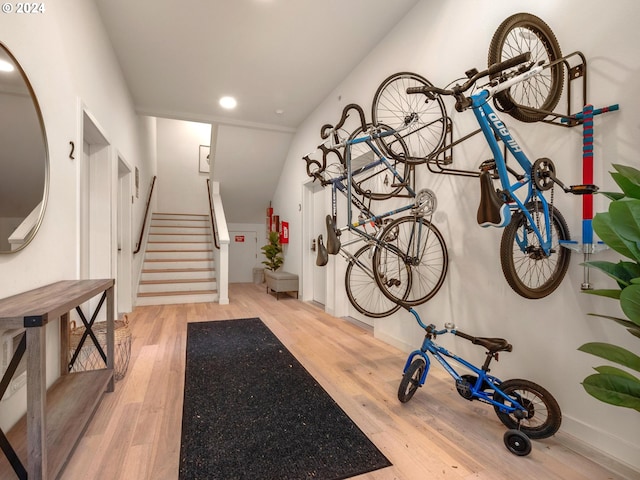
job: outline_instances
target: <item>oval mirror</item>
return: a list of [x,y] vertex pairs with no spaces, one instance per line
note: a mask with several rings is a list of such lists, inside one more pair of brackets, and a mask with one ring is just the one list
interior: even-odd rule
[[0,43],[0,213],[0,253],[13,253],[26,247],[36,234],[44,215],[48,189],[48,153],[45,130],[41,113],[36,97],[25,73],[13,55],[4,45]]

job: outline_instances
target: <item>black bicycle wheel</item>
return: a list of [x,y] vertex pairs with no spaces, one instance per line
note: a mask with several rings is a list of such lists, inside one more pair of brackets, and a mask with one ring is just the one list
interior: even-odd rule
[[[501,241],[500,250],[500,258],[504,275],[511,288],[524,298],[533,299],[543,298],[556,290],[561,283],[568,269],[571,257],[571,252],[560,245],[559,240],[570,240],[569,230],[565,220],[559,211],[554,206],[550,213],[552,230],[551,234],[552,242],[550,256],[545,255],[537,236],[528,221],[525,215],[521,212],[514,214],[510,223],[504,230]],[[538,219],[537,226],[543,237],[547,235],[541,203],[537,202],[526,205],[534,220]]]
[[[523,53],[530,52],[532,61],[537,62],[544,61],[546,65],[562,57],[560,47],[554,33],[546,23],[536,16],[526,13],[519,13],[509,17],[503,21],[494,34],[489,48],[488,59],[489,65],[509,59]],[[546,69],[541,73],[515,85],[509,89],[495,94],[494,103],[498,109],[504,111],[513,117],[524,122],[536,122],[544,119],[548,114],[531,109],[553,111],[559,100],[563,89],[564,73],[563,64],[559,63]]]
[[[401,176],[404,183],[399,180],[385,164],[381,163],[358,174],[352,176],[352,187],[358,194],[373,200],[386,200],[399,194],[407,183],[410,170],[408,165],[395,158],[387,158],[388,162],[395,171]],[[379,156],[367,141],[350,145],[351,165],[351,171],[354,172],[359,168],[380,160]],[[361,127],[352,133],[350,141],[369,134],[370,124],[365,129]],[[403,141],[398,139],[397,149],[406,153]],[[370,143],[377,149],[376,143],[372,139]]]
[[420,386],[420,380],[426,367],[425,361],[419,357],[414,359],[405,372],[399,386],[398,393],[398,399],[403,403],[408,402],[413,396]]
[[[440,96],[436,96],[435,100],[429,100],[424,94],[406,94],[407,87],[432,86],[430,82],[423,77],[414,73],[402,72],[392,75],[384,80],[375,93],[372,106],[372,120],[375,125],[386,125],[397,131],[407,147],[407,153],[403,152],[396,138],[388,137],[380,139],[380,144],[390,156],[409,163],[422,163],[443,144],[446,131],[446,109]],[[408,121],[410,126],[405,128]]]
[[[380,238],[381,244],[375,247],[374,252],[375,280],[383,294],[393,301],[406,306],[414,306],[426,302],[436,294],[444,282],[448,268],[448,254],[445,242],[439,230],[424,218],[409,215],[394,220],[384,228]],[[408,290],[404,299],[398,292],[404,293]]]
[[373,270],[373,254],[372,249],[368,244],[359,249],[348,262],[345,275],[345,287],[348,298],[352,305],[361,313],[366,316],[374,318],[381,318],[386,317],[396,312],[401,306],[387,298],[380,290],[375,282]]
[[[499,419],[507,428],[519,430],[532,439],[540,439],[549,437],[556,433],[560,427],[562,419],[560,407],[552,395],[544,388],[530,381],[521,379],[512,379],[501,383],[498,388],[527,410],[519,421],[515,413],[502,412],[498,406],[493,406]],[[492,397],[495,401],[508,406],[513,406],[512,402],[507,401],[496,391]]]
[[516,455],[521,456],[526,456],[531,452],[532,448],[530,439],[522,432],[514,429],[511,429],[504,433],[503,440],[505,445],[510,452]]

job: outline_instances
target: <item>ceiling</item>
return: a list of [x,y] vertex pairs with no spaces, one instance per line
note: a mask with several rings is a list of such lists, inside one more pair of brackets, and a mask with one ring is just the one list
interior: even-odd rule
[[[214,179],[219,180],[228,223],[263,223],[264,210],[274,192],[290,141],[297,127],[380,41],[419,0],[243,0],[94,0],[110,39],[139,114],[209,123],[220,124],[215,152]],[[230,112],[219,106],[217,101],[226,94],[237,98],[238,106]],[[246,172],[254,172],[257,165],[270,174],[246,176]]]

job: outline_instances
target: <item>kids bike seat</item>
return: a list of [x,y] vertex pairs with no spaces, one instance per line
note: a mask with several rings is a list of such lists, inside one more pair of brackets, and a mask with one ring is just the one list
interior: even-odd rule
[[495,353],[501,351],[512,352],[512,345],[508,343],[506,339],[501,338],[485,337],[475,337],[464,333],[459,331],[455,331],[455,335],[466,339],[470,341],[474,344],[483,346],[491,353]]

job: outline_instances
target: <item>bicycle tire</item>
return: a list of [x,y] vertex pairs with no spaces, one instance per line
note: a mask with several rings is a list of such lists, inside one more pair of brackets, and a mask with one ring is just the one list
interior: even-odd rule
[[[538,17],[528,13],[519,13],[509,17],[502,22],[494,34],[489,47],[488,60],[489,66],[527,52],[531,52],[531,60],[537,63],[542,60],[547,64],[562,58],[561,50],[555,35],[549,26]],[[543,120],[548,114],[538,110],[552,111],[557,105],[563,90],[564,74],[563,64],[559,63],[546,69],[542,73],[515,85],[509,89],[496,94],[494,98],[494,105],[500,110],[523,122],[535,122]],[[490,76],[494,78],[500,73]]]
[[[514,414],[500,411],[500,407],[494,406],[496,414],[501,422],[509,429],[517,429],[532,439],[541,439],[550,437],[557,432],[561,425],[562,417],[560,408],[556,400],[547,390],[533,382],[521,379],[513,379],[502,382],[499,386],[503,393],[513,398],[528,411],[526,417],[518,421]],[[496,390],[492,398],[505,406],[507,401]]]
[[425,360],[419,357],[414,359],[405,372],[399,386],[398,393],[398,398],[400,402],[405,403],[411,399],[420,386],[420,380],[426,367]]
[[[439,290],[443,284],[448,268],[448,252],[443,236],[435,226],[424,218],[411,215],[395,219],[385,227],[380,237],[381,244],[375,246],[373,263],[375,267],[375,279],[380,289],[387,298],[406,307],[419,305],[431,299]],[[408,290],[404,298],[396,294],[403,288]],[[418,239],[419,244],[417,246],[414,238]]]
[[[570,240],[569,230],[564,218],[554,206],[550,212],[553,243],[551,256],[544,256],[537,237],[529,225],[526,216],[521,212],[514,214],[510,223],[504,228],[500,248],[500,256],[503,273],[508,283],[513,290],[524,298],[537,299],[545,297],[555,291],[561,283],[570,264],[571,252],[560,245],[559,240]],[[542,206],[533,202],[525,206],[530,212],[534,212],[536,208],[541,212]],[[523,252],[516,239],[524,240],[525,233],[527,238],[527,250]],[[547,233],[542,223],[539,230],[544,237]]]
[[[386,200],[398,195],[404,189],[404,185],[408,182],[409,166],[395,158],[388,159],[391,165],[402,177],[405,183],[401,185],[391,171],[382,163],[364,172],[352,177],[352,187],[359,194],[366,198],[379,201]],[[379,159],[374,150],[365,142],[350,144],[351,162],[351,169],[353,173],[356,169]],[[351,141],[363,135],[368,135],[371,124],[358,128],[350,135],[349,140]],[[406,152],[401,139],[398,148]],[[344,165],[346,169],[346,159]]]
[[[399,148],[397,140],[388,137],[379,139],[379,143],[384,150],[386,154],[401,161],[414,164],[426,162],[431,154],[440,148],[444,141],[446,132],[446,108],[441,98],[438,94],[434,100],[428,100],[425,95],[405,93],[408,87],[433,86],[428,80],[418,74],[407,72],[401,72],[390,76],[382,82],[375,93],[372,105],[372,120],[375,125],[386,125],[398,131],[407,148],[406,154]],[[405,124],[405,120],[413,114],[417,114],[417,120],[406,129],[400,130]]]
[[380,290],[375,282],[373,271],[372,250],[369,245],[364,245],[353,255],[354,259],[349,259],[345,274],[345,287],[348,299],[355,309],[364,315],[373,318],[384,318],[396,312],[401,306],[387,298]]
[[510,429],[503,435],[503,440],[506,447],[510,452],[518,456],[525,456],[531,453],[532,447],[530,439],[521,431],[514,429]]

